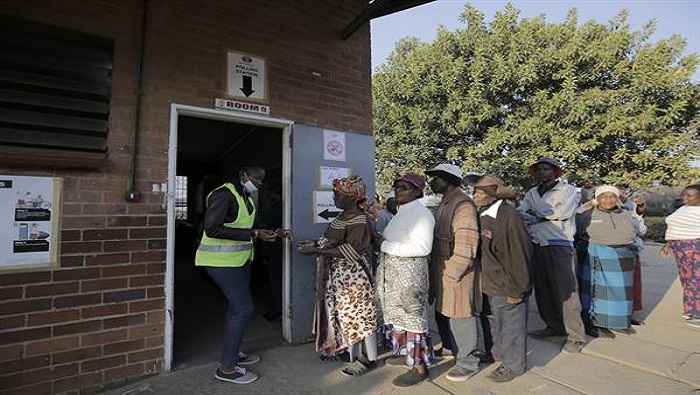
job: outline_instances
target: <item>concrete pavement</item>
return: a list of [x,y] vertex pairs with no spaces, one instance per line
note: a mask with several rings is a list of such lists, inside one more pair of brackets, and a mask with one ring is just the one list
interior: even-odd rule
[[[350,378],[339,373],[344,363],[320,363],[311,343],[298,346],[286,345],[264,350],[245,350],[258,353],[262,360],[251,368],[262,377],[251,385],[238,385],[220,382],[213,377],[216,366],[214,362],[161,374],[105,393],[109,395],[186,394],[211,395],[254,394],[365,394],[387,395],[392,394],[562,394],[700,394],[700,329],[686,325],[681,316],[681,288],[677,278],[677,268],[674,260],[664,260],[659,257],[660,244],[648,244],[642,255],[642,265],[645,325],[635,327],[638,333],[632,336],[618,335],[616,339],[592,339],[580,354],[568,354],[559,351],[563,339],[543,340],[528,339],[528,372],[508,383],[493,383],[485,377],[499,364],[492,364],[467,381],[459,383],[448,381],[444,375],[454,363],[454,359],[446,358],[430,369],[430,381],[411,388],[396,388],[390,383],[394,377],[403,372],[403,368],[380,365],[360,378]],[[533,299],[530,308],[529,324],[530,329],[543,327]]]

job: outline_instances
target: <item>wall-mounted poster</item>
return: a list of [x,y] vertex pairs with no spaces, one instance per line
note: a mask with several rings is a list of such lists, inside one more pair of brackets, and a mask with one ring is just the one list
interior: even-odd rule
[[0,175],[0,270],[27,269],[51,267],[58,265],[58,249],[60,242],[59,214],[62,180],[58,178]]
[[332,184],[333,180],[343,178],[349,177],[351,169],[349,168],[338,167],[324,166],[320,166],[319,171],[319,187],[324,188],[332,188]]
[[323,132],[324,160],[345,161],[346,157],[345,133],[331,130],[324,130]]

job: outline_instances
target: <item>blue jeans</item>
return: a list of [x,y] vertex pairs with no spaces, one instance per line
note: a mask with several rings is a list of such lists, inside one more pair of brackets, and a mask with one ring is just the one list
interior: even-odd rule
[[207,272],[217,284],[225,296],[228,302],[228,308],[225,319],[224,330],[224,344],[219,363],[225,365],[236,365],[238,362],[238,354],[244,333],[251,318],[254,311],[254,307],[249,288],[251,268],[251,264],[247,263],[241,267],[206,267]]

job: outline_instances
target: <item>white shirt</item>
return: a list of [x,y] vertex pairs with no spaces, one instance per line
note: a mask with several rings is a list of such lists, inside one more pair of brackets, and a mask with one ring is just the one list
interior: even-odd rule
[[433,234],[435,222],[434,217],[430,210],[421,204],[418,200],[401,205],[397,208],[398,212],[392,219],[384,230],[383,234],[384,240],[381,246],[381,251],[395,256],[406,257],[420,257],[429,255],[432,249],[433,239]]
[[667,226],[665,237],[666,240],[690,240],[700,238],[700,206],[692,206],[684,205],[668,216],[665,219]]

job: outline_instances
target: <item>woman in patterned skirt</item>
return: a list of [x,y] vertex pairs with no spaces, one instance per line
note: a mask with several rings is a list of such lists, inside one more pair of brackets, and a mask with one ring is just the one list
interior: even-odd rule
[[[337,360],[338,355],[348,350],[351,363],[343,369],[342,373],[351,376],[359,376],[374,367],[377,356],[377,345],[376,334],[378,327],[377,313],[367,255],[372,235],[371,223],[374,219],[374,213],[365,195],[366,187],[361,177],[354,175],[347,178],[333,180],[334,204],[343,210],[329,225],[324,234],[318,241],[308,240],[299,243],[298,250],[305,255],[317,255],[317,269],[316,302],[314,320],[314,331],[316,335],[316,348],[322,361]],[[364,340],[366,356],[362,355],[361,345]]]
[[388,224],[383,233],[375,235],[375,244],[381,251],[376,281],[377,296],[381,307],[387,336],[391,339],[394,358],[411,366],[411,370],[400,375],[393,380],[393,384],[400,387],[409,387],[420,383],[428,378],[427,366],[433,362],[434,354],[429,335],[428,320],[428,297],[429,281],[428,258],[432,248],[434,224],[434,218],[431,212],[417,200],[422,196],[426,182],[420,175],[409,173],[396,180],[393,185],[398,208],[397,213]]

